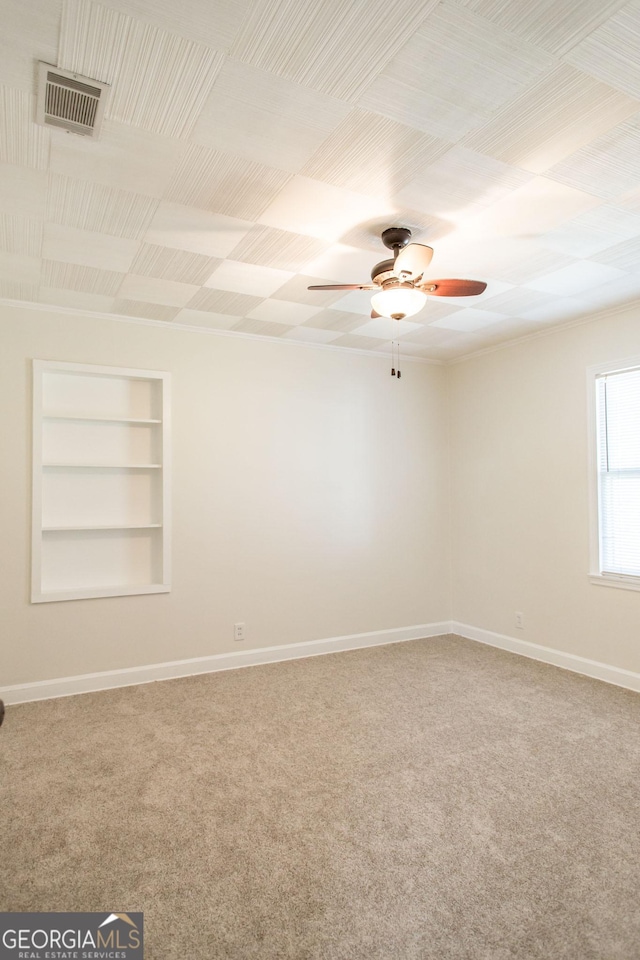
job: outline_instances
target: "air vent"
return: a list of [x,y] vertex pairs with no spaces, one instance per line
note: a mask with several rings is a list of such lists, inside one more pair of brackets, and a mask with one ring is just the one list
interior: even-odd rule
[[44,125],[56,127],[74,133],[95,138],[98,136],[110,87],[106,84],[59,69],[49,64],[40,62],[39,67],[37,109],[37,122]]

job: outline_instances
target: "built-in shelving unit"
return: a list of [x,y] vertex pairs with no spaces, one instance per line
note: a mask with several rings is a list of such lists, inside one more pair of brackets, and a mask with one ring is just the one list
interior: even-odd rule
[[169,374],[162,372],[34,360],[32,602],[40,602],[166,592],[170,590],[170,429]]

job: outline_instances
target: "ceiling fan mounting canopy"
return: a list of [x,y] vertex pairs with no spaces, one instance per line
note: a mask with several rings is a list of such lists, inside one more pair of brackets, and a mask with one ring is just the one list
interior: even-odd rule
[[407,245],[412,235],[412,231],[408,228],[402,227],[391,227],[386,229],[382,232],[381,237],[383,244],[390,249],[402,248]]

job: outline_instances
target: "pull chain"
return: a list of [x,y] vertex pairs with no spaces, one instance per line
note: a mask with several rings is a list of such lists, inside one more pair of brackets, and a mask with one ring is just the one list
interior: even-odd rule
[[[392,364],[391,369],[391,376],[395,376],[399,379],[401,377],[400,364],[400,343],[398,338],[398,341],[391,340],[391,360]],[[398,331],[399,329],[399,320],[398,322]]]
[[401,372],[399,368],[400,364],[400,344],[396,341],[391,341],[391,359],[392,363],[391,370],[391,376],[395,376],[399,379],[401,376]]

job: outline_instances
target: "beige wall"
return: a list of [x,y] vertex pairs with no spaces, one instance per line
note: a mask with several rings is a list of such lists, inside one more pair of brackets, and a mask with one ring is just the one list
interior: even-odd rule
[[[2,446],[0,686],[449,619],[640,672],[640,593],[589,584],[586,367],[640,354],[640,323],[635,309],[444,367],[406,363],[400,383],[389,376],[386,359],[160,327],[0,306],[0,386]],[[174,576],[171,594],[30,605],[28,601],[30,532],[30,361],[32,357],[167,370],[173,374]],[[242,646],[233,642],[233,622],[245,621],[248,637]],[[524,613],[525,629],[515,628],[515,611]]]
[[[640,593],[593,585],[586,580],[589,567],[588,444],[586,368],[590,366],[640,354],[640,306],[607,318],[520,343],[449,366],[452,491],[453,616],[462,623],[505,634],[634,671],[640,671]],[[515,628],[515,611],[524,613],[525,629]]]
[[[389,376],[387,359],[264,341],[256,341],[0,305],[0,399],[2,434],[0,686],[239,650],[233,639],[233,622],[245,621],[249,648],[440,621],[451,617],[449,583],[446,368],[406,362],[400,383]],[[30,361],[31,357],[172,371],[173,384],[173,588],[171,594],[37,604],[29,604],[30,498]]]

